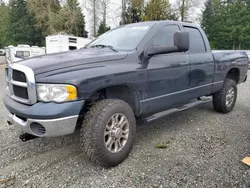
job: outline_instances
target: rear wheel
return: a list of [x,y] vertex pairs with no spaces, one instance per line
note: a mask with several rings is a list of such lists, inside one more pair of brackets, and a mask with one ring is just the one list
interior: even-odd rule
[[235,105],[237,97],[237,85],[235,81],[230,79],[226,79],[223,86],[219,92],[214,95],[213,96],[213,105],[215,110],[222,113],[228,113],[232,111]]
[[132,147],[134,137],[136,130],[136,126],[135,119],[133,111],[129,105],[125,102],[120,100],[114,100],[109,99],[100,101],[93,105],[86,115],[81,128],[81,145],[82,149],[86,152],[87,157],[92,161],[100,164],[106,167],[116,166],[124,160],[128,155]]

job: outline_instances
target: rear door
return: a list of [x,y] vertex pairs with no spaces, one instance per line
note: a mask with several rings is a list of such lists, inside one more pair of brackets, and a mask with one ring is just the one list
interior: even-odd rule
[[189,32],[190,36],[190,43],[189,58],[190,58],[189,62],[191,67],[190,75],[190,79],[189,90],[190,88],[189,98],[192,99],[206,95],[210,93],[211,92],[214,73],[214,61],[213,56],[210,50],[207,49],[202,34],[198,28],[194,27],[184,26],[184,30]]
[[[151,57],[148,63],[146,71],[147,71],[147,76],[144,100],[142,100],[143,112],[149,113],[164,110],[171,107],[175,104],[180,104],[185,103],[189,92],[188,90],[189,84],[189,74],[190,72],[189,57],[188,53],[182,52],[178,52],[174,53],[170,53],[154,55],[155,56]],[[151,42],[151,46],[159,47],[164,46],[174,46],[174,33],[180,31],[180,26],[173,24],[162,27],[159,31],[153,38]]]

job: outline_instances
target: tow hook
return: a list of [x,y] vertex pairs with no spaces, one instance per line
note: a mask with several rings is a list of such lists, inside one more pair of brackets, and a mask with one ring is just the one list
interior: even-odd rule
[[24,142],[35,139],[35,138],[39,138],[38,137],[27,133],[24,133],[20,135],[19,138]]

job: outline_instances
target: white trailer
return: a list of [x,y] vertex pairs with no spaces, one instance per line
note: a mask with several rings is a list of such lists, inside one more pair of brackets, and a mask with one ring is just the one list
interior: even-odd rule
[[46,39],[46,53],[48,54],[60,52],[64,52],[66,51],[79,49],[85,47],[85,45],[91,42],[92,40],[88,38],[84,38],[72,36],[65,35],[59,34],[61,35],[57,35],[47,36]]
[[12,63],[16,62],[33,57],[46,54],[45,53],[45,47],[32,46],[26,45],[21,45],[15,46],[11,45],[5,48],[6,56],[6,62],[8,63]]

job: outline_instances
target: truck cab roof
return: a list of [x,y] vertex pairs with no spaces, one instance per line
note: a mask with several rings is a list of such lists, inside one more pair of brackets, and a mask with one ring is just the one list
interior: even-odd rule
[[183,22],[177,21],[167,20],[163,20],[161,21],[149,21],[134,23],[126,25],[125,24],[125,28],[127,25],[127,27],[134,26],[149,26],[151,27],[158,24],[172,24],[183,25],[191,27],[198,27],[199,29],[199,25],[195,24],[196,23]]

